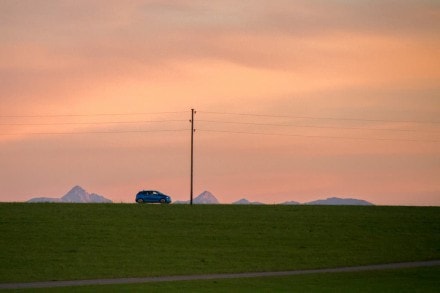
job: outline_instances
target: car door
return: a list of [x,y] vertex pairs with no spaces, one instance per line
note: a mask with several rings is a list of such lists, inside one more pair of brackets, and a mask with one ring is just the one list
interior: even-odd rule
[[156,202],[155,203],[159,202],[161,197],[159,193],[157,191],[153,191],[152,194],[152,202]]
[[148,202],[152,202],[152,198],[151,191],[146,191],[144,194],[144,201],[148,203]]
[[144,202],[148,202],[148,193],[145,191],[144,190],[141,194],[141,198]]
[[148,202],[156,202],[157,200],[157,196],[155,191],[149,191],[148,194]]

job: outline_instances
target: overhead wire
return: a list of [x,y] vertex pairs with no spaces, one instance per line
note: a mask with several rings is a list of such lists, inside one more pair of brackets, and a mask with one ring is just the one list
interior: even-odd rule
[[[188,120],[176,119],[163,119],[161,120],[149,120],[113,121],[89,121],[67,122],[32,122],[28,123],[24,122],[6,122],[0,123],[0,126],[76,126],[74,125],[82,126],[105,125],[120,125],[124,124],[128,125],[156,123],[160,123],[163,124],[168,123],[183,122]],[[187,129],[178,128],[180,129],[124,129],[102,130],[52,131],[40,131],[5,133],[0,133],[0,135],[5,136],[9,135],[13,136],[18,135],[67,135],[71,134],[75,135],[82,134],[104,134],[127,133],[140,133],[163,132],[190,131]],[[57,118],[80,117],[116,116],[128,116],[161,114],[173,114],[184,113],[184,111],[178,112],[148,112],[126,113],[106,113],[84,114],[62,114],[32,115],[20,115],[0,116],[0,118],[10,117],[11,118]]]
[[188,120],[143,120],[141,121],[115,121],[93,122],[64,122],[42,123],[0,123],[0,126],[40,126],[61,125],[95,125],[116,124],[135,124],[156,123],[175,122],[179,122],[186,121]]
[[[438,134],[437,129],[425,129],[403,128],[401,126],[398,128],[379,128],[352,126],[337,126],[319,125],[284,123],[277,123],[263,122],[234,121],[201,119],[200,122],[205,123],[239,125],[256,126],[285,127],[323,129],[344,130],[381,131],[407,133],[421,133]],[[249,131],[222,129],[209,129],[203,128],[199,131],[222,133],[240,134],[284,136],[289,137],[303,137],[316,138],[339,139],[364,140],[387,141],[422,142],[430,142],[439,143],[440,139],[432,138],[427,139],[423,138],[401,138],[381,137],[349,136],[319,135],[279,133],[267,130],[266,132],[256,131]],[[389,120],[381,119],[363,119],[347,118],[325,117],[302,116],[282,115],[261,114],[247,113],[221,112],[203,111],[197,111],[203,114],[229,115],[256,117],[278,118],[301,119],[310,119],[352,121],[392,123],[409,123],[436,124],[440,122],[432,121]]]
[[70,135],[91,134],[107,134],[134,133],[143,133],[164,132],[177,132],[190,131],[189,127],[188,129],[171,129],[149,130],[123,130],[101,131],[86,131],[64,132],[37,132],[15,133],[0,133],[0,135],[5,136],[12,135],[10,136],[21,135]]
[[272,133],[256,132],[237,131],[225,130],[203,129],[197,129],[197,131],[205,132],[222,133],[240,134],[259,135],[274,136],[297,137],[319,138],[336,139],[362,140],[366,140],[389,141],[393,141],[416,142],[421,142],[440,143],[440,140],[432,140],[410,139],[406,139],[384,138],[374,138],[360,137],[338,136],[315,135],[293,134]]
[[212,114],[221,115],[225,115],[248,116],[261,117],[280,118],[303,119],[329,120],[353,121],[374,122],[402,123],[409,123],[432,124],[440,124],[440,121],[429,121],[407,120],[402,120],[380,119],[370,119],[350,118],[328,117],[306,116],[283,115],[261,114],[248,113],[226,112],[202,111],[198,111],[198,113]]
[[[335,117],[329,117],[307,116],[283,115],[264,114],[248,113],[230,112],[202,111],[198,110],[197,113],[213,114],[220,115],[254,116],[255,117],[283,118],[302,119],[330,120],[354,121],[375,122],[405,123],[440,124],[440,121],[431,121],[409,120],[374,119],[347,118]],[[147,115],[175,114],[189,113],[188,111],[165,111],[161,112],[135,112],[113,113],[73,114],[47,114],[25,115],[0,115],[0,118],[41,118],[60,117],[58,118],[67,117],[84,117],[107,116],[124,116]]]
[[215,123],[226,124],[232,124],[245,125],[268,126],[293,127],[298,128],[308,128],[329,129],[333,129],[356,130],[364,130],[385,131],[389,131],[410,132],[420,132],[420,130],[411,129],[391,128],[380,128],[358,127],[346,127],[326,126],[306,125],[288,124],[268,123],[246,122],[229,121],[213,120],[206,120],[202,119],[196,121],[201,122]]
[[0,115],[0,118],[40,118],[61,117],[83,117],[106,116],[123,116],[146,115],[150,115],[173,114],[177,114],[186,113],[189,111],[170,111],[166,112],[140,112],[112,113],[105,113],[83,114],[49,114],[27,115]]
[[[368,130],[379,131],[402,132],[427,132],[430,130],[424,130],[397,128],[380,128],[362,127],[340,126],[314,125],[301,125],[289,123],[278,123],[256,122],[236,121],[197,119],[197,123],[210,123],[255,126],[264,126],[285,127],[304,128],[346,130]],[[224,133],[262,135],[289,136],[298,137],[315,137],[339,139],[375,140],[384,141],[402,141],[439,142],[439,140],[433,139],[379,138],[371,137],[338,136],[326,135],[290,134],[285,133],[265,132],[257,131],[253,132],[236,130],[214,129],[202,129],[198,131]],[[300,116],[245,113],[222,112],[201,111],[196,112],[204,114],[227,115],[234,115],[256,117],[281,118],[306,119],[313,119],[351,121],[402,123],[432,123],[436,124],[440,122],[429,121],[414,121],[371,119],[361,119],[326,117]],[[184,122],[188,120],[176,119],[165,119],[161,120],[143,120],[121,121],[102,121],[80,122],[64,122],[20,123],[16,122],[8,123],[0,123],[0,126],[45,126],[68,125],[94,125],[129,124],[163,123],[174,122]],[[190,129],[155,129],[149,130],[135,129],[136,130],[82,131],[52,131],[13,133],[0,133],[0,135],[43,135],[90,134],[127,133],[169,132],[172,131],[187,131]],[[188,113],[188,111],[178,111],[174,112],[148,112],[126,113],[106,113],[84,114],[60,114],[38,115],[22,115],[0,116],[0,117],[29,118],[47,118],[54,117],[58,118],[67,117],[86,117],[109,116],[119,116],[155,114],[167,114]]]

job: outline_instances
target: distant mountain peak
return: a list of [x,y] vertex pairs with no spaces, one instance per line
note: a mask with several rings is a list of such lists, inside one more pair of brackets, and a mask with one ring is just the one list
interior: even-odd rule
[[264,203],[258,202],[252,202],[246,199],[247,198],[243,198],[239,200],[232,203],[232,204],[243,205],[264,205]]
[[64,202],[88,202],[88,197],[89,199],[90,195],[86,190],[81,187],[77,185],[78,186],[75,186],[60,199]]
[[77,203],[111,203],[112,201],[100,195],[94,193],[90,193],[80,186],[76,185],[71,189],[65,195],[60,198],[51,198],[45,197],[33,198],[27,202],[54,202]]
[[250,204],[250,201],[244,198],[241,199],[232,203],[233,204]]
[[[219,204],[219,202],[217,198],[210,192],[209,191],[205,191],[203,192],[193,199],[193,203],[196,204]],[[174,204],[188,204],[191,202],[189,201],[175,201]]]
[[296,201],[285,201],[287,202],[283,202],[282,205],[299,205],[300,203]]
[[197,196],[200,197],[214,197],[214,196],[211,192],[207,191],[203,191],[202,193]]
[[364,200],[363,200],[351,198],[347,198],[329,197],[331,198],[317,200],[305,203],[307,205],[375,205],[369,202]]
[[193,202],[197,204],[219,204],[219,202],[217,198],[210,192],[209,191],[205,191],[203,192],[195,198],[194,198]]
[[69,192],[69,193],[72,192],[86,192],[85,189],[78,185],[74,186]]
[[[326,199],[322,199],[303,203],[296,201],[288,201],[278,204],[285,205],[375,205],[365,200],[350,198],[346,198],[330,197]],[[192,200],[194,204],[218,204],[220,203],[216,197],[212,193],[208,191],[204,191]],[[265,203],[255,201],[251,201],[245,198],[241,198],[241,199],[231,203],[237,205],[264,205]],[[189,204],[190,202],[188,199],[183,201],[175,201],[174,204]]]

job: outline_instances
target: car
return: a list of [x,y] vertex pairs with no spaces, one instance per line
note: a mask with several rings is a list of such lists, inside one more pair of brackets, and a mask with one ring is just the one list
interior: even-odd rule
[[138,203],[155,203],[168,204],[172,202],[171,197],[158,191],[154,190],[144,190],[137,193],[135,201]]

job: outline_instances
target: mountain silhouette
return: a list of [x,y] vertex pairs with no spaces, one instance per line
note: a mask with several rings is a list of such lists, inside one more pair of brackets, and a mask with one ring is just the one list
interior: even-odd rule
[[307,205],[375,205],[367,201],[350,198],[344,198],[332,197],[330,198],[312,201],[303,204]]
[[[209,191],[205,191],[200,194],[197,197],[193,198],[193,204],[219,204],[219,202],[217,198],[210,192]],[[175,204],[188,204],[191,202],[189,201],[176,201]]]
[[209,191],[205,191],[203,192],[195,198],[193,199],[193,203],[200,204],[219,204],[219,202],[217,198],[211,193]]
[[280,204],[284,205],[299,205],[300,203],[296,201],[287,201]]
[[40,197],[32,198],[26,202],[51,202],[72,203],[112,203],[112,201],[100,195],[93,193],[89,193],[84,189],[80,186],[74,186],[70,191],[60,198]]
[[265,203],[257,202],[251,202],[248,200],[244,198],[243,198],[239,200],[232,203],[232,204],[243,205],[262,205]]

